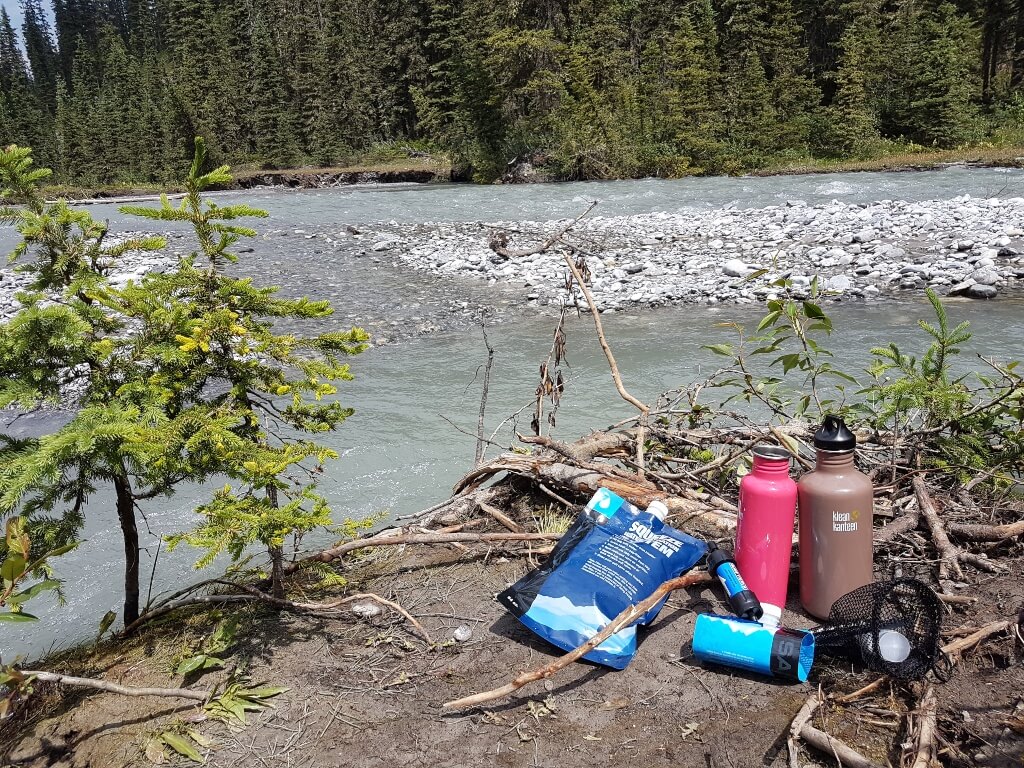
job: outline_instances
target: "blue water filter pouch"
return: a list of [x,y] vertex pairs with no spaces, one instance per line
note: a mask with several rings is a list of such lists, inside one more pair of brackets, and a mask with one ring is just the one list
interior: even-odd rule
[[692,647],[695,657],[704,662],[712,662],[775,677],[803,682],[807,679],[813,663],[815,640],[813,633],[764,625],[755,621],[702,613],[697,618],[694,630]]
[[[497,596],[500,603],[536,634],[563,650],[573,650],[594,636],[623,610],[651,595],[662,583],[687,571],[699,561],[706,551],[704,542],[668,526],[656,516],[639,510],[615,496],[607,504],[609,492],[602,489],[600,524],[586,510],[580,514],[543,564]],[[617,670],[626,667],[637,650],[636,627],[654,621],[668,596],[633,624],[619,631],[583,657],[588,660]]]

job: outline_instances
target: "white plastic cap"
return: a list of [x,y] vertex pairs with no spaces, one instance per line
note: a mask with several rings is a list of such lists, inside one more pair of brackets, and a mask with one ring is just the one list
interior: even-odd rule
[[769,603],[761,602],[763,613],[759,623],[769,627],[778,627],[781,622],[782,611],[780,607]]
[[666,505],[661,500],[654,500],[648,505],[647,512],[657,517],[660,521],[664,521],[667,517],[669,511]]

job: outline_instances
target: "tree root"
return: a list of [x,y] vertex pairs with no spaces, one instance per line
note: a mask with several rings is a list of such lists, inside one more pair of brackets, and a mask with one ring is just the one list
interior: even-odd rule
[[521,674],[509,683],[501,687],[448,702],[442,705],[443,709],[450,711],[461,710],[504,698],[529,683],[548,678],[588,653],[614,634],[640,618],[664,597],[675,590],[711,581],[711,577],[705,572],[692,572],[665,582],[649,596],[635,605],[625,609],[587,642],[568,653],[543,666]]

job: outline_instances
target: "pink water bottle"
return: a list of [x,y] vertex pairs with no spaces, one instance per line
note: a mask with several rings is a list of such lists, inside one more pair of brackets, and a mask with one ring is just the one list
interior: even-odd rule
[[735,560],[743,580],[760,601],[764,612],[762,623],[778,625],[786,601],[796,509],[797,485],[789,476],[791,454],[783,448],[772,446],[756,446],[753,450],[753,469],[740,481],[738,517],[735,552]]

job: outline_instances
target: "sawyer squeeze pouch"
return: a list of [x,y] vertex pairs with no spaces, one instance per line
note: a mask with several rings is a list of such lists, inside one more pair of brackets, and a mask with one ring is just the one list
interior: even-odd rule
[[[574,649],[595,635],[625,608],[648,597],[665,581],[680,575],[694,566],[707,550],[704,543],[665,524],[655,515],[637,509],[603,488],[597,506],[600,510],[601,522],[595,521],[592,506],[580,514],[543,564],[498,595],[498,601],[537,635],[566,651]],[[617,669],[625,668],[636,652],[636,625],[652,622],[666,600],[662,600],[634,624],[619,631],[583,657],[588,660]]]

